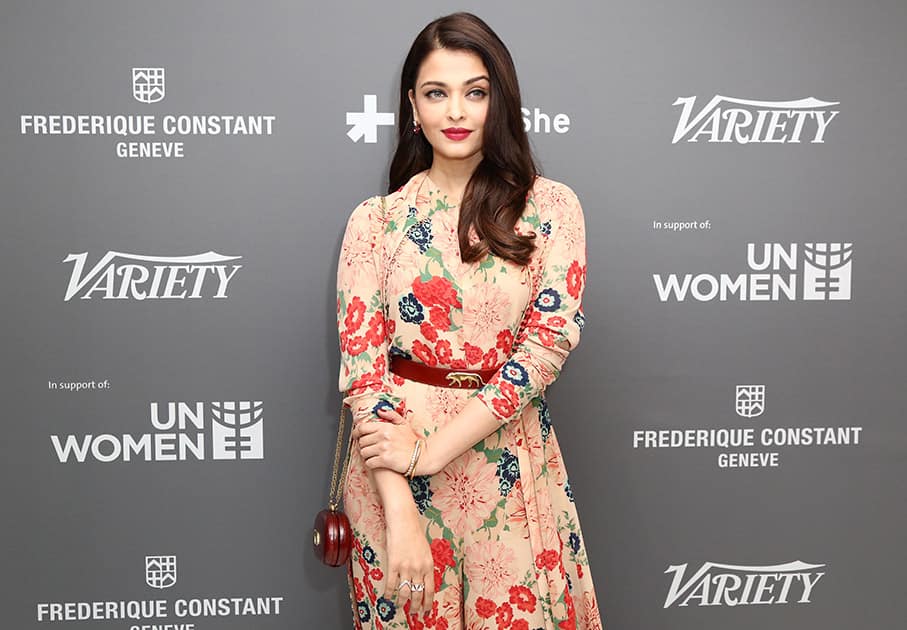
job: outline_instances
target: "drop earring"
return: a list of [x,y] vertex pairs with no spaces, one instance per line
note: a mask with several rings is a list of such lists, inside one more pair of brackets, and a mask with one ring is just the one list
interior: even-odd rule
[[414,134],[418,134],[421,130],[421,126],[418,122],[414,120],[413,123],[413,132]]

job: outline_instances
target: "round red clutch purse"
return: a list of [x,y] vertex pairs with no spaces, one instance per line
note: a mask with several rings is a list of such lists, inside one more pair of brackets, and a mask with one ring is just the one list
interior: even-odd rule
[[349,560],[352,543],[352,533],[350,523],[346,515],[338,510],[325,509],[319,512],[315,519],[313,533],[313,548],[316,556],[320,561],[329,566],[336,567],[342,566]]

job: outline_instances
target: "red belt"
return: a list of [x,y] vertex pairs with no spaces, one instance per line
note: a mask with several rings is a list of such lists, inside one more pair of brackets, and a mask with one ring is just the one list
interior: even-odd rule
[[404,358],[398,355],[393,355],[390,359],[389,369],[393,373],[404,378],[431,385],[450,388],[471,389],[476,389],[481,387],[489,381],[501,367],[477,370],[449,369],[429,366],[419,362]]

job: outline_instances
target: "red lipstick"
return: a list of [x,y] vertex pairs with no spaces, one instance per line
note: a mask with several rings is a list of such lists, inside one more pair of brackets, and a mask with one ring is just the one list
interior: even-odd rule
[[459,141],[463,140],[468,137],[471,132],[471,130],[460,128],[448,128],[441,131],[450,139],[455,141]]

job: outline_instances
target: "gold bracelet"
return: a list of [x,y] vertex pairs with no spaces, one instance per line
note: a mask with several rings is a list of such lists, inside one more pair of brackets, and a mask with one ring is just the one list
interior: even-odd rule
[[404,474],[405,477],[412,479],[416,464],[418,460],[423,440],[418,438],[414,448],[414,449],[410,464],[407,470]]

